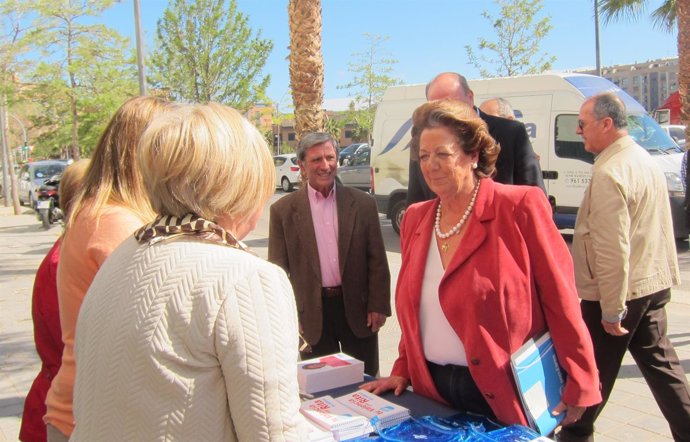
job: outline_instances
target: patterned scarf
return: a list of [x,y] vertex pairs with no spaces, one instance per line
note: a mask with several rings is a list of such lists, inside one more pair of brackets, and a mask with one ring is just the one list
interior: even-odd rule
[[230,233],[217,224],[202,218],[194,214],[188,214],[180,218],[169,215],[163,215],[159,216],[152,222],[142,227],[136,231],[134,235],[139,243],[145,243],[154,244],[158,242],[182,237],[183,236],[193,236],[211,242],[242,250],[257,256],[255,252],[253,251],[241,241],[237,239]]

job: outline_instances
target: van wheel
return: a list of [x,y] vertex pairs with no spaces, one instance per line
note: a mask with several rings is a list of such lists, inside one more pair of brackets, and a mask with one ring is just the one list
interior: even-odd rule
[[281,180],[281,187],[284,192],[288,192],[292,190],[293,186],[292,185],[287,177],[283,177]]
[[407,206],[406,201],[403,199],[396,202],[393,206],[391,213],[392,226],[395,232],[399,235],[400,233],[400,228],[403,217]]

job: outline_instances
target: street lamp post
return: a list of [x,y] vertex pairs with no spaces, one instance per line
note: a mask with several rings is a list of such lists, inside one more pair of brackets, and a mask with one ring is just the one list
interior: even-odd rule
[[28,146],[28,138],[27,131],[25,126],[19,118],[10,113],[7,113],[8,116],[18,123],[22,130],[23,135],[23,139],[22,160],[27,160],[28,158],[28,154],[26,150]]
[[137,62],[138,68],[139,90],[141,96],[147,95],[146,84],[146,80],[144,60],[144,54],[142,34],[141,25],[139,0],[134,0],[135,35],[136,39]]
[[594,5],[595,27],[595,43],[596,65],[596,75],[601,76],[600,50],[599,22],[599,11],[598,0],[594,0]]

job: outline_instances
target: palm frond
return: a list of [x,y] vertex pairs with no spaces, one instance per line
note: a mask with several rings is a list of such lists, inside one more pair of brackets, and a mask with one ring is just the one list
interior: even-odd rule
[[646,0],[600,0],[599,5],[599,9],[605,23],[607,24],[612,21],[629,20],[637,20],[644,12],[646,8]]
[[677,9],[676,0],[665,0],[657,9],[652,12],[651,16],[655,27],[662,29],[668,32],[672,32],[676,29],[677,19]]

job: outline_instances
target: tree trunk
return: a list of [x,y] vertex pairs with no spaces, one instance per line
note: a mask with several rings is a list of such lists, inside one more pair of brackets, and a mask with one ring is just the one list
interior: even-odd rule
[[8,142],[7,135],[9,131],[5,96],[3,94],[0,98],[0,116],[1,132],[0,136],[2,136],[1,145],[8,162],[4,165],[8,168],[4,173],[9,173],[9,178],[11,185],[11,198],[15,215],[21,214],[21,211],[18,194],[18,186],[17,177],[14,168],[14,162],[12,153]]
[[321,47],[321,5],[320,0],[290,0],[288,8],[289,15],[290,41],[289,68],[291,89],[293,98],[295,121],[295,129],[299,140],[305,132],[324,131],[325,117],[322,107],[323,101],[323,91],[324,71]]
[[689,94],[690,90],[690,0],[676,0],[678,31],[678,43],[679,65],[678,83],[679,87],[679,94],[681,102],[681,122],[686,125],[686,139],[690,139],[690,98]]

